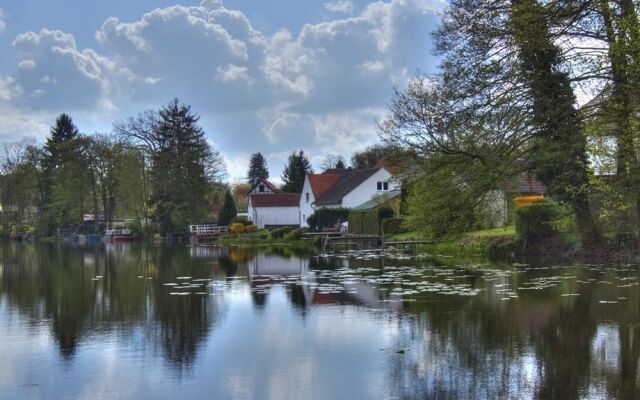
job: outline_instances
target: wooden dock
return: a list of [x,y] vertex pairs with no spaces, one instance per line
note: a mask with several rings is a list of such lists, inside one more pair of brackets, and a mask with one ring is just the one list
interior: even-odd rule
[[309,237],[321,236],[321,245],[323,253],[328,254],[333,254],[339,251],[360,251],[364,250],[375,251],[384,251],[392,248],[406,252],[410,251],[415,254],[419,245],[433,243],[432,241],[424,240],[393,240],[385,241],[383,236],[379,235],[356,234],[352,234],[341,232],[311,232],[303,235]]

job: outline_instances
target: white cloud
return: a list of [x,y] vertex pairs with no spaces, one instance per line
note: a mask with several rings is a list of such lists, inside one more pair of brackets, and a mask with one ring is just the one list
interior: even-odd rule
[[324,5],[326,10],[330,12],[336,13],[347,14],[352,14],[354,10],[354,5],[352,1],[348,0],[339,0],[341,1],[325,3]]
[[3,11],[1,7],[0,9],[0,35],[4,31],[6,27],[6,23],[4,17]]
[[[286,154],[294,149],[307,149],[315,157],[343,151],[349,153],[375,141],[375,119],[381,117],[394,85],[403,86],[417,68],[427,69],[436,63],[429,55],[429,34],[437,20],[437,12],[445,4],[440,0],[393,0],[371,3],[356,15],[304,26],[298,33],[283,29],[269,36],[257,31],[244,13],[225,8],[221,0],[205,0],[197,7],[175,6],[153,10],[132,21],[122,21],[114,16],[106,20],[95,35],[100,49],[79,49],[72,34],[44,29],[18,35],[13,43],[19,57],[14,75],[0,77],[0,100],[9,99],[18,107],[46,112],[68,112],[89,114],[93,123],[102,117],[107,127],[118,116],[128,116],[141,109],[160,106],[173,97],[178,97],[202,115],[205,127],[226,154],[231,177],[236,176],[244,167],[240,158],[254,151]],[[347,15],[356,13],[351,1],[325,3],[326,10]]]

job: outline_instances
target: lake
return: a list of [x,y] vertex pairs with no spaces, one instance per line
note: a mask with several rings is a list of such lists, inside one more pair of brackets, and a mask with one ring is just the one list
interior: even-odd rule
[[287,248],[218,248],[133,244],[105,244],[87,248],[55,243],[18,244],[0,244],[0,399],[498,399],[579,399],[640,398],[640,272],[635,265],[511,264],[496,265],[479,261],[461,262],[445,256],[356,253],[329,258],[296,252]]

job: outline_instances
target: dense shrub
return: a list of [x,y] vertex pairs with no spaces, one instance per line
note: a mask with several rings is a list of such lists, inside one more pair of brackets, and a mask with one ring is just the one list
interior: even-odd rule
[[241,235],[244,231],[244,225],[240,223],[232,223],[229,228],[230,232],[234,235]]
[[315,211],[311,216],[307,218],[307,223],[311,228],[313,230],[321,230],[329,228],[333,228],[343,222],[348,221],[349,217],[349,210],[345,208],[324,208]]
[[252,233],[256,231],[257,229],[258,228],[254,225],[252,224],[248,224],[244,226],[244,232],[247,233]]
[[379,222],[380,221],[381,222],[386,219],[393,218],[395,217],[395,213],[393,209],[388,206],[384,206],[379,208],[377,212]]
[[406,232],[406,229],[402,225],[404,221],[402,218],[387,218],[382,220],[381,229],[384,234],[396,234]]
[[349,233],[368,234],[380,234],[380,225],[377,212],[369,210],[352,210],[349,214]]
[[520,239],[527,240],[531,240],[550,237],[555,235],[557,231],[554,225],[554,221],[558,215],[558,211],[554,203],[546,202],[533,202],[528,205],[517,208],[516,213],[516,231]]
[[279,228],[276,228],[271,230],[271,234],[272,238],[277,239],[281,239],[287,234],[293,230],[291,227],[283,227]]
[[284,238],[286,240],[297,240],[302,239],[303,235],[303,233],[309,232],[310,229],[305,227],[306,228],[301,228],[295,229],[285,235]]

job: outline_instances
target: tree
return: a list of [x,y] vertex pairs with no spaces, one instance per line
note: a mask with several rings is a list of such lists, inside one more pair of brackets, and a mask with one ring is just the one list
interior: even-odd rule
[[351,164],[352,168],[357,169],[364,169],[375,168],[385,157],[388,153],[388,148],[383,145],[374,145],[368,147],[362,151],[354,153],[351,158]]
[[143,152],[145,170],[148,169],[148,180],[150,189],[145,191],[150,194],[149,202],[153,210],[153,216],[163,234],[185,230],[188,224],[203,220],[208,215],[208,195],[225,173],[224,163],[219,153],[210,147],[206,139],[203,129],[198,125],[199,117],[191,111],[191,107],[180,103],[177,98],[156,112],[147,111],[134,118],[115,124],[115,131],[129,142],[139,147]]
[[330,154],[325,157],[325,158],[322,164],[322,169],[324,170],[335,169],[344,169],[345,167],[345,162],[344,158],[340,155],[336,154]]
[[237,214],[236,206],[231,193],[228,189],[225,193],[224,201],[222,208],[219,213],[218,218],[218,224],[224,226],[229,225],[236,216]]
[[262,180],[265,180],[269,178],[269,174],[265,158],[260,152],[252,153],[250,160],[249,168],[247,176],[248,182],[251,187]]
[[288,162],[283,171],[282,179],[283,183],[281,189],[285,192],[292,192],[294,193],[301,192],[303,187],[306,176],[309,173],[313,173],[313,170],[309,161],[304,151],[300,150],[299,152],[293,152],[289,155]]

